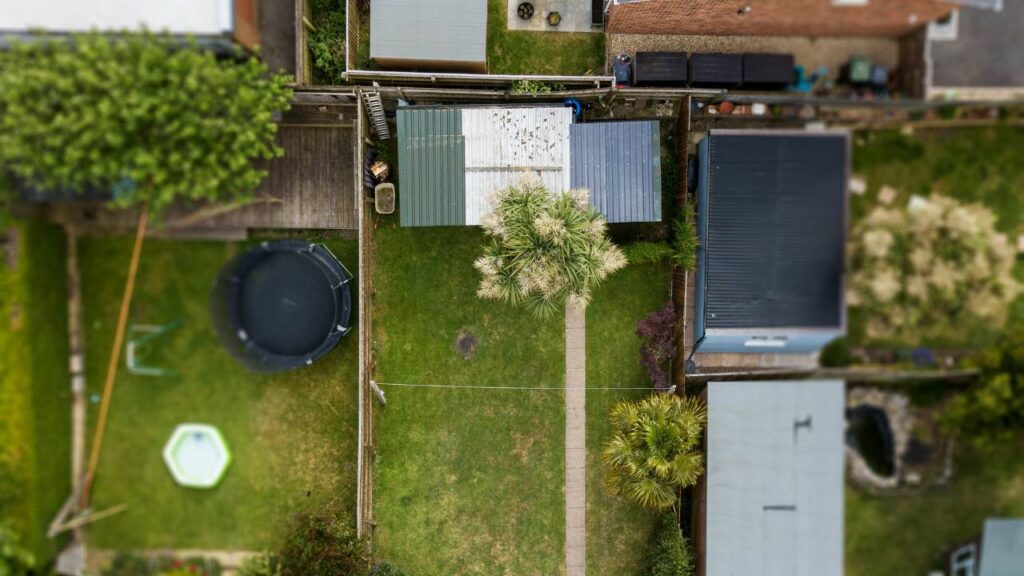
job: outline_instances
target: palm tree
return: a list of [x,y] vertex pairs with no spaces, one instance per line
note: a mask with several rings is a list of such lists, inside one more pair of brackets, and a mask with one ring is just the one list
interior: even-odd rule
[[703,455],[699,450],[701,437],[707,418],[705,406],[696,398],[659,393],[637,401],[619,402],[611,411],[610,418],[614,431],[602,454],[607,471],[606,484],[612,494],[629,497],[645,507],[657,510],[668,509],[676,503],[678,489],[694,485],[704,472]]

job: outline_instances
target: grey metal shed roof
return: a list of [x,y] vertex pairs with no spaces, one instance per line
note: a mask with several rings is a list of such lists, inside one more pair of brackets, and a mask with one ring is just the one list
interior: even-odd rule
[[1024,518],[1016,519],[990,518],[985,520],[982,539],[980,571],[978,576],[1020,576],[1024,571]]
[[610,223],[661,221],[661,173],[659,125],[657,121],[618,121],[573,124],[570,129],[571,169],[571,187],[591,190],[591,205],[603,214]]
[[843,279],[849,146],[847,134],[786,131],[711,130],[701,145],[700,206],[703,234],[701,242],[704,309],[699,311],[707,328],[830,328],[843,326]]
[[844,489],[844,381],[835,380],[709,382],[707,389],[708,424],[706,434],[707,442],[705,564],[708,576],[731,575],[841,576],[843,572]]
[[487,0],[373,0],[371,11],[370,58],[457,62],[486,62]]

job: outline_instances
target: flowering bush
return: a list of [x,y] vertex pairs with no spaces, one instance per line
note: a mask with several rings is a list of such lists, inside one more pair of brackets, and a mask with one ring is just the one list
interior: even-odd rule
[[549,316],[567,301],[584,309],[591,299],[593,289],[608,275],[626,266],[624,254],[606,236],[606,221],[588,205],[588,192],[582,189],[554,195],[535,179],[526,178],[517,185],[498,192],[494,200],[494,211],[481,219],[484,230],[492,239],[485,245],[483,255],[476,260],[475,267],[483,274],[478,294],[482,298],[500,300],[516,305],[523,305],[542,316]]
[[677,318],[673,302],[669,301],[662,309],[651,313],[636,324],[636,335],[644,340],[644,344],[641,349],[641,363],[647,370],[649,377],[657,390],[667,390],[669,386],[669,365],[676,352],[674,333]]
[[851,275],[847,287],[847,301],[852,306],[863,308],[870,314],[866,326],[867,337],[872,340],[896,339],[908,344],[916,344],[923,338],[943,337],[949,326],[961,326],[978,320],[997,328],[1004,323],[1008,306],[1021,290],[1012,275],[1015,253],[1007,238],[994,230],[995,219],[991,211],[978,204],[962,204],[950,198],[937,195],[927,199],[916,198],[905,208],[876,207],[854,230],[850,246]]

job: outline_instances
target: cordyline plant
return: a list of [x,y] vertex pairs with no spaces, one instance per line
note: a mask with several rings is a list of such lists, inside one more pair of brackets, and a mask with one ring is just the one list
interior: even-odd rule
[[934,195],[928,198],[917,198],[904,208],[877,207],[854,229],[850,244],[850,265],[852,273],[847,286],[847,300],[850,305],[864,309],[870,315],[865,328],[871,340],[894,340],[913,345],[925,339],[941,339],[952,330],[965,331],[968,325],[982,323],[996,329],[1004,324],[1009,305],[1021,290],[1013,275],[1015,251],[1005,235],[996,233],[993,212],[978,204],[962,204],[946,196]]
[[0,164],[32,187],[82,192],[88,189],[111,190],[121,204],[147,203],[157,212],[176,199],[241,202],[251,198],[252,192],[267,173],[253,162],[280,156],[284,152],[275,145],[275,114],[288,108],[291,95],[287,76],[269,74],[265,65],[255,58],[219,59],[193,42],[183,43],[167,35],[141,31],[110,36],[93,33],[73,35],[70,39],[36,39],[30,42],[17,42],[8,50],[0,52]]
[[584,309],[590,301],[593,289],[610,274],[622,268],[626,264],[624,255],[606,236],[606,220],[588,205],[588,193],[583,189],[554,195],[534,178],[526,178],[518,184],[497,193],[494,203],[494,211],[483,218],[482,225],[491,239],[485,246],[483,255],[476,260],[475,266],[483,275],[478,293],[481,298],[500,300],[516,305],[523,305],[541,317],[551,316],[565,301]]
[[602,456],[607,471],[606,484],[612,494],[625,496],[650,509],[665,510],[676,504],[678,490],[695,484],[704,472],[703,456],[699,449],[702,435],[707,418],[705,406],[696,398],[657,393],[641,400],[620,402],[612,410],[609,417],[614,431],[611,438],[606,444]]
[[636,335],[645,341],[640,351],[641,357],[641,363],[646,369],[655,388],[659,390],[667,390],[669,386],[669,365],[676,352],[674,333],[675,325],[677,319],[673,302],[669,301],[661,310],[654,311],[636,323]]

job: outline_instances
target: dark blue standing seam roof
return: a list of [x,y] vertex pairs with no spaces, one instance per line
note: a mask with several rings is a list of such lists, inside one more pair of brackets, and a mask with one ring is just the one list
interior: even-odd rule
[[709,157],[706,174],[708,189],[706,205],[707,230],[704,239],[704,317],[706,328],[814,328],[842,326],[842,284],[846,217],[847,137],[843,134],[818,134],[731,132],[713,131],[708,135]]
[[591,204],[611,223],[661,221],[661,174],[659,125],[657,121],[623,121],[574,124],[570,127],[571,168],[570,184],[572,188],[590,189]]

